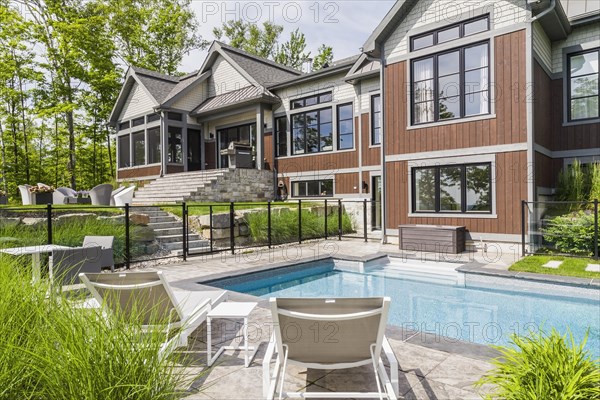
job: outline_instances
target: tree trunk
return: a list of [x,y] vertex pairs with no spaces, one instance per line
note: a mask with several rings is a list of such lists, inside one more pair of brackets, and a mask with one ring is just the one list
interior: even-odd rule
[[25,158],[25,169],[26,179],[29,183],[31,177],[30,176],[30,165],[29,150],[27,130],[26,124],[25,103],[22,79],[20,75],[20,71],[17,71],[18,80],[19,86],[19,90],[21,106],[21,119],[23,131],[24,144]]
[[1,153],[2,171],[2,178],[3,182],[2,183],[4,192],[8,193],[8,186],[6,176],[6,151],[4,139],[4,132],[3,130],[1,120],[0,122],[0,149]]
[[115,172],[115,170],[113,164],[112,152],[111,150],[110,131],[107,124],[106,126],[105,124],[106,134],[107,146],[109,161],[109,163],[111,178]]
[[[74,122],[73,111],[67,111],[65,114],[66,117],[69,136],[69,155],[68,170],[70,177],[70,184],[72,189],[76,190],[76,164],[75,147],[75,143]],[[68,102],[71,104],[71,101]]]

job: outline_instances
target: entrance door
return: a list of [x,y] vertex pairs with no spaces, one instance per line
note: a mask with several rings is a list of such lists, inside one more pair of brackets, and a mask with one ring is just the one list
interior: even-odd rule
[[381,176],[373,176],[372,179],[372,209],[372,230],[380,230],[382,225],[382,212],[381,214],[382,206],[382,185]]
[[188,129],[188,171],[196,171],[202,169],[202,159],[201,136],[201,130]]

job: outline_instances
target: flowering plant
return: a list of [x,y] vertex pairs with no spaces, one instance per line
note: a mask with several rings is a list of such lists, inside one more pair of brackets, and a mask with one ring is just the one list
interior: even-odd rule
[[55,188],[51,186],[41,185],[34,185],[29,188],[29,192],[32,193],[50,193],[54,192]]
[[7,195],[6,191],[5,191],[1,189],[0,190],[0,197],[5,196]]

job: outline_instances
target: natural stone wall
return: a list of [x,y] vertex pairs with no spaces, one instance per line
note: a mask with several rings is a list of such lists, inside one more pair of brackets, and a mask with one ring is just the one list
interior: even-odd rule
[[268,201],[274,199],[274,179],[273,172],[266,170],[244,169],[230,169],[229,172],[215,181],[203,188],[201,192],[192,195],[192,201],[213,202],[249,202]]

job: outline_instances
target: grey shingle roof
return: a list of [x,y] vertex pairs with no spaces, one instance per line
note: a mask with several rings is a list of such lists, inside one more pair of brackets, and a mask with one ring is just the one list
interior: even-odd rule
[[174,87],[168,95],[162,102],[164,103],[170,100],[191,85],[198,81],[198,79],[201,79],[201,75],[196,76],[197,72],[187,75],[181,78],[180,82]]
[[319,70],[304,74],[300,76],[297,76],[277,84],[270,85],[269,88],[285,87],[291,84],[317,78],[320,76],[325,76],[332,73],[338,72],[345,69],[350,69],[360,56],[361,55],[355,55],[350,57],[349,57],[332,62],[327,68],[323,68]]
[[137,67],[132,67],[137,77],[150,93],[158,103],[162,103],[172,91],[179,81],[179,78],[163,74],[153,71]]
[[222,94],[208,99],[198,107],[192,111],[192,114],[203,114],[214,110],[226,108],[241,103],[243,103],[258,99],[265,99],[277,102],[280,100],[273,94],[267,90],[253,86],[247,86],[247,87]]

